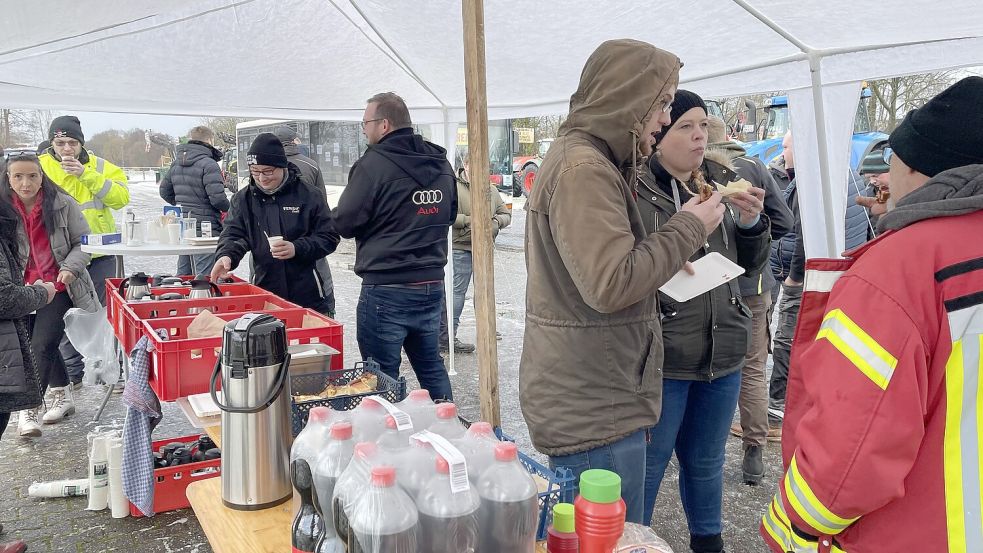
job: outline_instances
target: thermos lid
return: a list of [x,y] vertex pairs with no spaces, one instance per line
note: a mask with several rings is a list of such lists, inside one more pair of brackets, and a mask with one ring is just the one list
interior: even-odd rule
[[226,324],[223,335],[222,363],[228,366],[242,365],[246,367],[260,367],[280,364],[284,361],[287,351],[286,327],[282,321],[268,314],[249,313]]
[[580,496],[589,501],[602,504],[614,503],[621,499],[621,480],[620,476],[613,472],[601,469],[590,469],[582,473],[580,479]]
[[571,533],[575,532],[575,514],[574,505],[569,503],[557,503],[553,509],[553,526],[556,531],[560,533]]

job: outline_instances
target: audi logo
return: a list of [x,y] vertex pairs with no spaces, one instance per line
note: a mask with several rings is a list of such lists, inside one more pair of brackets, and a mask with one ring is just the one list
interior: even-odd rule
[[442,190],[420,190],[413,193],[412,200],[415,205],[424,205],[439,204],[442,200]]

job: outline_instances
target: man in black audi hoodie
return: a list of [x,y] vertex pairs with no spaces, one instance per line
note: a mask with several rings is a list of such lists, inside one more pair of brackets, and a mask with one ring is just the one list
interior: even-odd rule
[[247,157],[250,175],[249,185],[232,196],[230,213],[226,218],[216,254],[217,260],[211,272],[212,282],[225,276],[240,263],[246,252],[252,252],[254,263],[254,279],[255,284],[289,301],[326,314],[330,311],[315,266],[317,260],[335,251],[340,238],[333,229],[324,194],[301,182],[296,166],[289,164],[281,142],[272,133],[263,133],[256,137],[249,149]]
[[420,384],[435,399],[452,399],[450,382],[438,349],[438,337],[444,273],[448,249],[448,231],[456,216],[457,204],[455,175],[443,149],[414,134],[408,109],[400,97],[390,92],[376,95],[368,100],[361,124],[369,145],[365,154],[351,169],[348,183],[331,215],[336,229],[343,237],[356,239],[355,271],[363,280],[357,311],[357,338],[362,357],[375,359],[387,375],[398,377],[401,358],[400,350],[404,348]]

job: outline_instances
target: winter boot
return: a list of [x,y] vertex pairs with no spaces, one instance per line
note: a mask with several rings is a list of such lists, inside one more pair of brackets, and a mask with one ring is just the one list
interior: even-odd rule
[[472,353],[476,350],[476,346],[473,344],[465,343],[461,341],[456,337],[454,340],[454,349],[456,353]]
[[53,402],[51,406],[42,418],[44,424],[53,424],[75,413],[76,412],[71,385],[65,387],[51,388]]
[[725,553],[723,543],[722,536],[719,534],[702,536],[691,535],[690,544],[690,548],[693,553]]
[[20,411],[18,426],[18,432],[20,436],[36,438],[42,436],[41,427],[39,423],[39,419],[41,407]]
[[762,450],[761,446],[755,445],[747,445],[744,449],[744,455],[742,463],[743,480],[745,484],[752,486],[756,486],[760,484],[763,478],[765,470],[762,457]]

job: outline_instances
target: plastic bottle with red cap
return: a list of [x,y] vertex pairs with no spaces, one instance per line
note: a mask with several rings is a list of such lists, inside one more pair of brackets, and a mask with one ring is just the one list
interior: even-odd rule
[[378,439],[377,443],[379,447],[385,454],[389,455],[394,459],[402,456],[410,446],[410,436],[416,431],[412,428],[405,430],[399,430],[395,418],[388,414],[385,418],[385,429]]
[[[336,413],[329,408],[321,406],[312,408],[308,415],[308,420],[305,426],[294,440],[290,452],[290,461],[305,460],[312,469],[316,463],[318,455],[329,439],[329,427],[335,417]],[[294,485],[294,492],[292,502],[292,515],[296,516],[300,506],[299,494],[295,481],[296,476],[291,468],[291,480]]]
[[536,483],[518,460],[517,446],[513,443],[503,442],[495,446],[495,462],[480,478],[477,488],[481,501],[479,512],[479,551],[483,553],[534,553],[538,519],[538,503]]
[[396,484],[396,469],[386,464],[372,468],[370,488],[353,504],[350,521],[354,542],[348,553],[418,553],[419,516],[414,501],[401,489]]
[[581,474],[579,485],[580,494],[575,501],[575,518],[576,532],[580,539],[580,550],[584,553],[609,553],[615,548],[623,532],[626,518],[626,506],[621,496],[621,477],[610,471],[598,469],[590,469]]
[[464,436],[453,443],[466,456],[469,478],[475,486],[480,478],[487,469],[494,464],[495,460],[494,450],[496,445],[500,443],[490,423],[484,422],[475,422],[467,430]]
[[580,553],[579,538],[575,531],[575,508],[573,504],[567,503],[557,503],[553,508],[552,523],[548,530],[547,537],[547,553]]
[[375,443],[369,442],[360,442],[355,445],[352,460],[341,474],[336,482],[332,500],[332,513],[336,534],[346,545],[350,549],[353,540],[349,523],[349,513],[354,502],[368,487],[370,473],[373,467],[379,465],[381,460]]
[[466,432],[466,428],[459,419],[456,405],[452,403],[442,403],[437,405],[437,416],[436,421],[430,426],[429,430],[449,440],[457,440],[463,437]]
[[352,415],[354,438],[357,442],[376,442],[385,430],[385,419],[388,414],[387,410],[380,404],[368,397],[363,399],[354,411]]
[[418,389],[410,392],[408,396],[402,401],[396,404],[399,408],[410,416],[415,430],[420,431],[429,429],[436,419],[436,407],[427,389]]
[[327,446],[320,454],[313,471],[315,504],[324,523],[325,527],[315,547],[315,553],[327,553],[344,552],[345,543],[338,537],[333,522],[332,500],[337,481],[345,469],[349,465],[354,452],[353,431],[352,425],[349,421],[335,422],[330,429],[330,439]]
[[422,489],[416,499],[420,522],[420,551],[430,553],[459,553],[476,551],[478,543],[478,529],[477,512],[480,505],[480,499],[475,489],[469,483],[466,489],[455,492],[452,488],[450,468],[446,459],[438,455],[435,465],[436,473]]
[[291,472],[295,477],[294,484],[300,497],[300,507],[291,524],[291,553],[313,553],[324,528],[323,522],[315,507],[312,494],[313,490],[313,480],[310,467],[304,459],[299,459],[291,462]]
[[437,455],[433,447],[430,443],[411,438],[409,447],[401,458],[396,461],[397,467],[397,479],[399,484],[411,497],[415,498],[424,486],[434,475],[435,460]]

